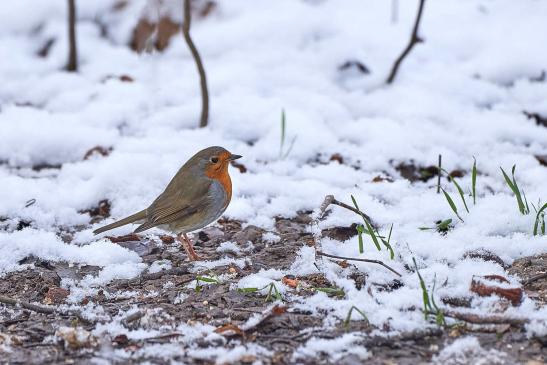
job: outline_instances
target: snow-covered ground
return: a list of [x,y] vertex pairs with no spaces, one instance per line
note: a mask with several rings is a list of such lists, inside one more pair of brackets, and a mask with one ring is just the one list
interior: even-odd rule
[[[392,63],[407,43],[417,8],[417,1],[399,1],[398,19],[393,22],[389,1],[302,1],[288,0],[264,1],[222,0],[209,17],[194,19],[191,31],[207,70],[211,100],[209,127],[196,129],[201,105],[198,75],[182,36],[174,37],[165,52],[136,54],[127,45],[146,1],[132,1],[121,11],[112,11],[114,0],[77,1],[80,72],[63,72],[67,54],[66,1],[19,0],[0,4],[0,218],[0,274],[25,268],[18,262],[28,256],[104,267],[99,276],[78,284],[83,289],[119,278],[137,277],[146,267],[135,253],[91,233],[102,223],[89,225],[89,215],[78,213],[107,198],[112,204],[111,216],[117,219],[148,206],[186,159],[202,148],[217,144],[244,156],[245,175],[232,168],[234,196],[225,216],[271,230],[276,216],[294,217],[299,210],[317,210],[327,193],[349,204],[351,194],[385,234],[393,223],[393,261],[386,250],[378,252],[367,235],[364,254],[359,254],[357,236],[344,243],[325,238],[320,243],[325,252],[342,256],[381,259],[401,273],[404,287],[394,292],[378,292],[373,299],[366,290],[357,290],[347,270],[327,261],[321,267],[328,279],[346,291],[345,299],[334,299],[321,292],[294,305],[313,311],[328,310],[325,326],[344,319],[352,305],[358,307],[379,329],[387,322],[392,333],[435,326],[409,307],[422,307],[421,289],[415,273],[407,270],[415,256],[425,281],[431,287],[436,276],[436,295],[468,296],[472,275],[508,274],[496,263],[461,258],[466,251],[485,248],[510,264],[515,258],[547,252],[547,237],[532,235],[535,213],[521,215],[499,168],[509,171],[516,164],[516,179],[530,202],[547,201],[547,170],[534,156],[547,154],[547,129],[524,116],[523,111],[547,115],[547,82],[535,80],[547,69],[547,2],[527,0],[426,1],[420,33],[426,42],[417,45],[402,65],[394,84],[384,85]],[[412,161],[419,166],[436,165],[439,153],[447,170],[463,169],[467,174],[457,180],[467,193],[471,185],[470,170],[476,157],[478,172],[476,205],[468,198],[469,214],[464,208],[453,185],[443,178],[443,186],[453,197],[464,222],[457,220],[442,194],[436,194],[436,179],[411,184],[394,169],[399,163]],[[239,287],[262,287],[273,280],[279,284],[284,274],[303,275],[316,272],[313,248],[304,247],[289,272],[266,271],[241,279]],[[529,334],[547,334],[547,313],[526,296],[521,306],[508,308],[505,314],[532,318]],[[336,342],[314,339],[294,353],[295,362],[322,347],[336,359],[356,338],[349,333]],[[309,229],[318,234],[322,228],[360,223],[359,216],[335,206],[328,217]],[[395,276],[378,265],[357,264],[373,283],[389,283]],[[203,357],[235,360],[247,351],[268,357],[266,348],[236,349]],[[455,227],[446,236],[418,229],[452,217]],[[498,298],[473,298],[473,312],[491,313]],[[369,74],[338,68],[348,60],[358,60],[371,70]],[[112,147],[109,157],[82,158],[94,146]],[[55,39],[46,59],[35,55],[48,39]],[[281,152],[281,110],[286,112],[286,143]],[[59,233],[60,228],[77,231],[72,242],[65,243]],[[32,170],[33,165],[62,165],[61,169]],[[394,177],[394,182],[371,182],[378,175]],[[30,227],[16,231],[19,220],[31,222]],[[343,164],[328,159],[336,152],[343,157]],[[113,234],[128,234],[132,228],[123,226]],[[129,75],[134,82],[120,82],[120,75]],[[365,359],[369,353],[361,348],[356,354]],[[100,24],[107,25],[108,35],[102,34]],[[193,330],[211,334],[211,328]],[[519,278],[509,277],[516,286]],[[285,155],[294,138],[294,147]]]

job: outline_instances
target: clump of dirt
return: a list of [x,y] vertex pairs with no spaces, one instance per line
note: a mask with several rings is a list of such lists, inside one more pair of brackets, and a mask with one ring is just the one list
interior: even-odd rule
[[537,301],[544,305],[547,303],[547,253],[541,255],[525,257],[515,260],[508,270],[510,274],[515,275],[521,278],[521,282],[527,295]]

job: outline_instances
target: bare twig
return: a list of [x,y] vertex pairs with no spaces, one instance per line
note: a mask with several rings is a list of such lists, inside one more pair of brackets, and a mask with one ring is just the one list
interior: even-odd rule
[[35,312],[43,314],[57,314],[70,316],[74,316],[83,321],[84,322],[90,322],[90,320],[84,318],[80,312],[76,310],[62,310],[56,307],[48,306],[44,306],[22,301],[2,295],[0,295],[0,303],[12,306],[17,307],[23,308]]
[[475,324],[509,324],[515,326],[521,326],[529,322],[530,320],[526,318],[520,318],[510,317],[499,315],[490,315],[482,316],[477,314],[457,312],[458,311],[444,310],[443,311],[444,316],[455,318],[467,322]]
[[205,70],[200,56],[197,49],[190,36],[191,14],[190,0],[184,0],[184,21],[182,27],[183,36],[190,50],[196,64],[200,78],[201,93],[202,99],[202,107],[199,127],[206,127],[208,122],[209,104],[209,97]]
[[353,207],[349,205],[339,201],[335,199],[333,195],[327,195],[324,200],[320,207],[320,216],[321,218],[324,214],[329,205],[334,204],[332,205],[337,205],[344,208],[349,210],[361,216],[372,224],[372,220],[371,219],[368,215]]
[[122,323],[127,326],[130,323],[141,318],[145,315],[145,313],[139,310],[129,315],[122,319]]
[[6,296],[0,295],[0,303],[17,307],[19,307],[43,314],[52,314],[56,312],[54,307],[48,307],[25,302],[12,298]]
[[438,170],[437,175],[438,173],[437,190],[437,194],[441,193],[440,192],[441,179],[442,169],[442,155],[439,154],[438,159]]
[[328,254],[321,251],[316,251],[316,254],[320,256],[350,261],[355,261],[371,263],[377,264],[382,266],[394,273],[400,277],[402,276],[402,275],[392,268],[381,261],[379,260],[367,259],[355,258],[345,257],[334,255]]
[[546,278],[547,278],[547,272],[543,273],[541,273],[533,276],[527,279],[522,281],[521,284],[524,286],[528,285],[538,280],[540,280]]
[[77,71],[78,64],[77,59],[76,31],[76,11],[75,0],[68,0],[68,25],[69,47],[69,51],[68,62],[66,68],[67,71],[73,72]]
[[418,32],[424,6],[426,0],[419,0],[419,6],[417,14],[415,23],[413,29],[410,40],[407,46],[401,54],[396,60],[393,65],[390,73],[386,81],[387,84],[391,84],[394,80],[397,74],[399,68],[401,64],[404,59],[411,51],[415,44],[423,42],[423,39],[419,37]]

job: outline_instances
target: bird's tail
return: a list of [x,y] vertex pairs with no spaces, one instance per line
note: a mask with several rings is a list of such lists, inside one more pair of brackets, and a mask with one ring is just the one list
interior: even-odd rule
[[146,218],[146,209],[127,217],[115,222],[99,228],[93,231],[94,234],[98,234],[124,225],[142,220]]

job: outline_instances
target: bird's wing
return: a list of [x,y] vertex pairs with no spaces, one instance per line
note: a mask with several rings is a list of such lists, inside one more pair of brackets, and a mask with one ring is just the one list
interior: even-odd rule
[[147,210],[147,216],[145,222],[134,231],[137,233],[159,225],[166,224],[176,221],[182,220],[186,217],[190,216],[202,209],[204,205],[207,205],[209,198],[210,181],[200,181],[200,184],[170,184],[166,189],[150,206]]

